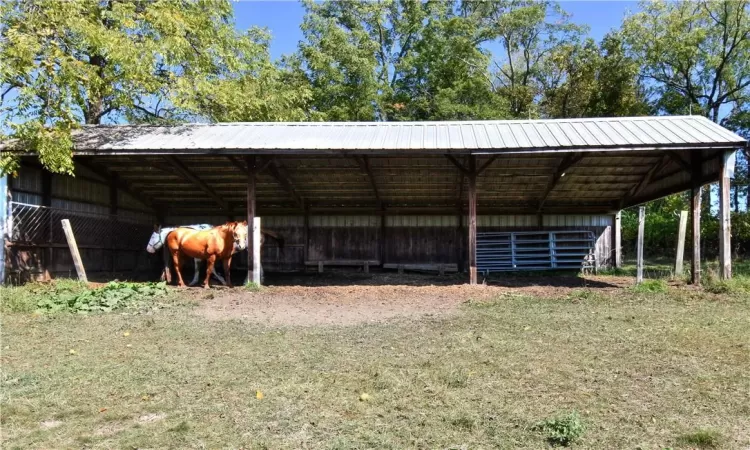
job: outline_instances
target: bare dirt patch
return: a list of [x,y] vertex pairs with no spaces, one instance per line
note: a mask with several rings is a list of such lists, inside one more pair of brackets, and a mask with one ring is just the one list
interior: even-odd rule
[[575,290],[587,288],[605,291],[616,290],[633,283],[630,278],[560,276],[536,277],[506,277],[490,279],[484,285],[468,286],[462,276],[447,276],[375,274],[337,273],[317,275],[277,276],[269,280],[269,286],[257,291],[250,291],[244,288],[226,289],[215,289],[210,292],[189,290],[199,301],[198,314],[211,320],[235,319],[275,326],[351,325],[401,319],[416,319],[424,317],[442,317],[454,314],[459,305],[467,301],[482,301],[504,294],[531,295],[539,297],[563,297]]

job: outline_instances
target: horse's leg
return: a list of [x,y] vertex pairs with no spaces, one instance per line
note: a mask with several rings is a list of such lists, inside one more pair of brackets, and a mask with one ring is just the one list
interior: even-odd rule
[[194,286],[198,284],[199,283],[200,267],[200,259],[196,258],[194,260],[194,275],[192,281],[190,282],[190,286]]
[[229,279],[228,271],[226,265],[224,267],[224,277],[221,275],[217,272],[215,266],[212,275],[221,283],[225,286],[227,285],[227,280],[226,282],[225,277]]
[[224,273],[226,277],[226,281],[222,280],[222,282],[225,286],[232,287],[233,287],[231,280],[230,272],[231,260],[231,254],[229,257],[223,260],[222,261],[223,265]]
[[169,250],[167,246],[163,246],[163,258],[164,270],[162,274],[163,279],[167,284],[171,284],[172,280],[171,273],[169,266]]
[[178,287],[183,287],[185,286],[181,273],[180,263],[181,265],[180,256],[180,250],[172,250],[172,256],[173,262],[177,276],[178,280]]
[[207,271],[204,283],[204,288],[208,289],[209,287],[209,283],[211,275],[212,271],[213,272],[216,259],[216,255],[210,255],[207,261],[208,265],[207,267]]

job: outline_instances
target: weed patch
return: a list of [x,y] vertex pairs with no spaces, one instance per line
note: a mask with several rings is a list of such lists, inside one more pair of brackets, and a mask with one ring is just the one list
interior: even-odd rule
[[2,310],[10,312],[29,312],[36,311],[42,313],[67,312],[81,313],[104,312],[130,307],[139,306],[146,302],[156,298],[163,297],[169,292],[166,283],[146,283],[112,282],[100,288],[92,289],[83,283],[67,280],[60,280],[49,283],[39,283],[18,287],[2,288]]
[[634,285],[631,289],[634,293],[646,294],[653,293],[666,293],[668,289],[667,283],[662,279],[651,279],[645,280],[642,283]]
[[534,427],[535,430],[543,432],[546,436],[547,441],[552,445],[561,446],[567,446],[576,441],[582,436],[585,430],[584,424],[577,412],[573,412],[561,415],[554,418],[544,420],[538,423]]
[[695,447],[703,449],[707,449],[718,448],[722,442],[721,434],[713,430],[701,430],[694,432],[685,434],[678,437],[677,441],[681,446]]

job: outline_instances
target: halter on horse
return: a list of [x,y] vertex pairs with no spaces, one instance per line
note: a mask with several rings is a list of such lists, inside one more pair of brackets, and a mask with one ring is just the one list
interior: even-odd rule
[[[146,248],[149,253],[156,253],[165,243],[167,235],[179,227],[167,227],[155,226],[155,230],[152,234]],[[200,273],[200,265],[201,259],[195,257],[194,262],[194,276],[190,283],[190,287],[198,284]],[[188,228],[196,230],[207,230],[213,228],[213,225],[207,224],[199,224],[195,225],[182,226],[181,228]],[[214,268],[212,274],[219,282],[226,286],[226,281]],[[166,258],[167,250],[165,247],[165,261],[164,274],[169,275],[169,268],[168,261]]]

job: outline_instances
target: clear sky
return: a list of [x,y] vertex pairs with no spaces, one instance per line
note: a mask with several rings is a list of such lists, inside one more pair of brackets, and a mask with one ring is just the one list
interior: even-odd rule
[[[300,27],[304,13],[302,5],[297,1],[286,0],[270,1],[252,1],[247,0],[234,2],[237,28],[243,30],[255,25],[268,28],[272,35],[271,56],[275,59],[284,54],[295,52],[298,43],[302,38]],[[637,2],[633,1],[562,1],[561,6],[572,15],[572,19],[575,23],[590,26],[590,36],[598,41],[609,31],[620,26],[623,18],[628,10],[633,11],[637,9]]]

